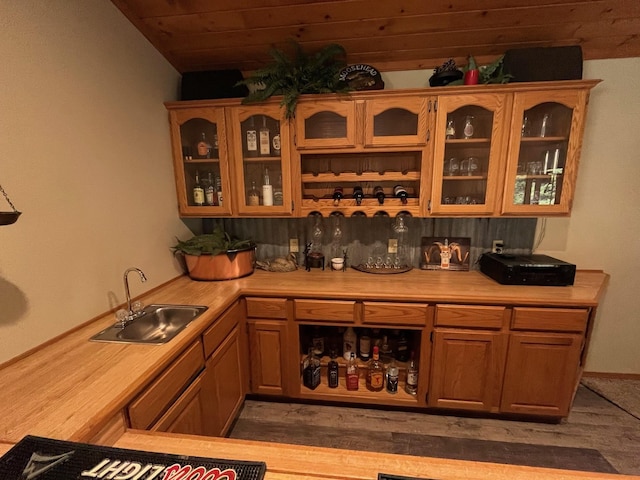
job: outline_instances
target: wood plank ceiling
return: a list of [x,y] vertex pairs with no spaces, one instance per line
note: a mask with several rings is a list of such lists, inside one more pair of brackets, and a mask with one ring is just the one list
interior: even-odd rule
[[368,63],[383,71],[423,69],[432,69],[451,57],[464,66],[466,56],[471,53],[481,62],[491,61],[508,49],[517,48],[581,45],[585,60],[640,56],[640,0],[273,0],[111,0],[179,72],[207,70],[239,69],[245,72],[261,67],[270,62],[269,49],[273,45],[287,50],[289,38],[298,41],[306,51],[312,52],[330,43],[340,43],[346,50],[348,64]]

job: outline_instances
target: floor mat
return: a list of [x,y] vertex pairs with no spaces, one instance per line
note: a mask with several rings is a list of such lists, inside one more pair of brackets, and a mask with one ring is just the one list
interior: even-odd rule
[[594,377],[583,377],[581,383],[587,388],[595,392],[617,406],[638,419],[640,419],[640,380],[630,379],[618,379]]

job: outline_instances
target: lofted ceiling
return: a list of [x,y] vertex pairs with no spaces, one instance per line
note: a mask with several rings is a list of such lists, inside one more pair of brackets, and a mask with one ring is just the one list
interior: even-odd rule
[[180,72],[207,70],[239,69],[247,73],[271,62],[269,50],[272,45],[287,51],[290,38],[299,42],[305,51],[313,52],[330,43],[338,43],[346,49],[348,64],[364,63],[372,65],[382,71],[432,69],[452,57],[460,65],[465,65],[467,54],[472,54],[481,62],[492,61],[508,49],[517,48],[581,45],[584,60],[631,57],[640,57],[640,0],[303,0],[111,0],[123,13],[169,61]]

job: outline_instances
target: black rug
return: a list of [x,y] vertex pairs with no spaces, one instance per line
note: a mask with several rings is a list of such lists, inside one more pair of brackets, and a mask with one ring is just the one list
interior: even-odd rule
[[471,439],[412,434],[380,432],[354,432],[319,426],[299,426],[281,423],[259,422],[239,418],[230,433],[230,438],[313,446],[420,456],[507,464],[606,473],[619,473],[596,449],[552,446]]

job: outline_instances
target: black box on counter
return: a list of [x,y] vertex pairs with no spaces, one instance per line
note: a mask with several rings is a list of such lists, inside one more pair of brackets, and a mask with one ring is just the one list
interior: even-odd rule
[[573,285],[577,266],[549,256],[537,254],[527,255],[517,255],[486,253],[479,258],[480,271],[500,284],[509,285],[565,286]]
[[251,480],[263,480],[267,465],[263,462],[253,462],[196,457],[116,448],[50,439],[41,437],[26,436],[0,458],[0,477],[4,480],[63,480],[86,479],[90,480],[116,478],[143,480],[164,480],[184,478],[196,478]]

